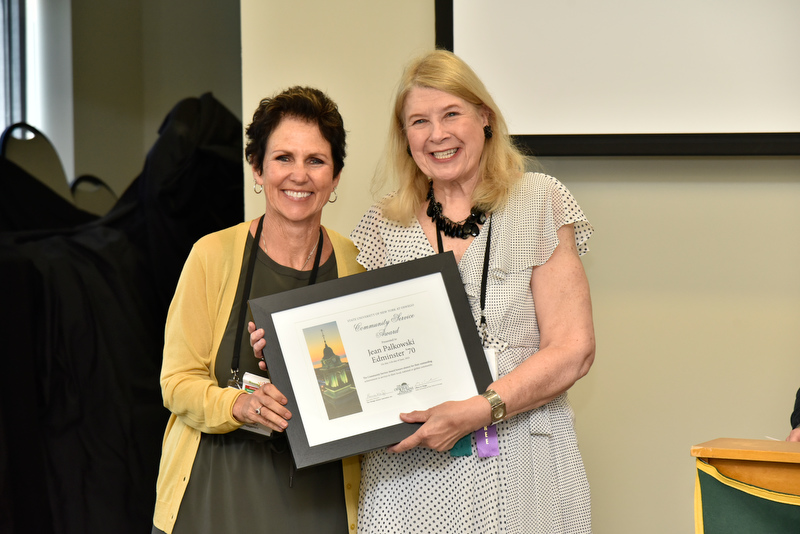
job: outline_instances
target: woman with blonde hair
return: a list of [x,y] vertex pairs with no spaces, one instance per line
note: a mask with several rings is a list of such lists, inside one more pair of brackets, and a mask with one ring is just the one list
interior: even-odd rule
[[580,260],[593,229],[569,191],[558,180],[542,173],[524,173],[524,158],[514,146],[501,113],[479,78],[466,63],[450,52],[436,50],[417,59],[407,67],[397,90],[386,159],[378,178],[395,180],[397,189],[366,213],[350,236],[360,251],[358,261],[370,270],[446,251],[454,253],[485,350],[496,371],[495,380],[483,394],[400,415],[403,421],[423,424],[412,436],[389,448],[368,453],[363,459],[359,522],[359,532],[580,533],[591,532],[589,488],[578,447],[566,391],[589,370],[594,358],[595,346],[589,286]]

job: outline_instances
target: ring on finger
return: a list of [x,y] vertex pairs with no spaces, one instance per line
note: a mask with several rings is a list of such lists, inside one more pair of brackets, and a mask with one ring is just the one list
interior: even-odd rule
[[264,406],[261,406],[255,410],[255,413],[260,416],[261,414],[261,408]]

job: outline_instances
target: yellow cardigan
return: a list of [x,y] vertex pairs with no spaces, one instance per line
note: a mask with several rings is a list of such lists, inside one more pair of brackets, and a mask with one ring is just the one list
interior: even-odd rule
[[[185,263],[168,314],[165,330],[165,344],[161,375],[161,385],[164,404],[172,413],[167,425],[162,444],[162,454],[157,482],[157,499],[154,515],[154,525],[168,534],[172,531],[198,449],[201,433],[217,434],[230,432],[242,426],[232,415],[233,404],[242,391],[218,386],[215,377],[215,359],[233,304],[239,280],[243,256],[250,225],[249,221],[203,237],[194,246]],[[358,456],[342,460],[349,531],[356,531],[360,467]],[[326,229],[334,248],[339,278],[365,270],[356,261],[358,250],[350,240],[333,231]]]

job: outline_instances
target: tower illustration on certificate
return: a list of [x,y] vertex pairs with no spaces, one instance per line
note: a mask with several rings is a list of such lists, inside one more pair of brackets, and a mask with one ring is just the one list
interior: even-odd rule
[[329,419],[333,419],[361,412],[362,408],[360,401],[337,325],[335,321],[302,329],[312,364],[315,372],[320,393]]

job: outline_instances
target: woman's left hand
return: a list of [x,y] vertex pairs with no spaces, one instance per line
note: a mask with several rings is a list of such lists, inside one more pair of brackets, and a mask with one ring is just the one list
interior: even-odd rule
[[259,423],[275,431],[283,432],[288,425],[288,421],[292,416],[291,412],[285,407],[288,399],[271,383],[266,383],[251,394],[241,394],[236,400],[233,407],[233,417],[241,422],[250,424]]
[[490,423],[491,419],[490,405],[482,396],[476,396],[463,401],[449,401],[438,405],[426,410],[400,414],[401,419],[408,423],[424,423],[413,435],[386,450],[391,453],[401,453],[416,447],[423,447],[433,449],[441,452],[450,450],[460,438]]
[[263,371],[267,370],[265,360],[264,362],[263,350],[266,346],[266,342],[263,337],[265,333],[263,329],[256,329],[254,322],[250,321],[248,324],[248,331],[250,335],[250,344],[253,350],[254,357],[259,360],[258,364],[260,369]]

